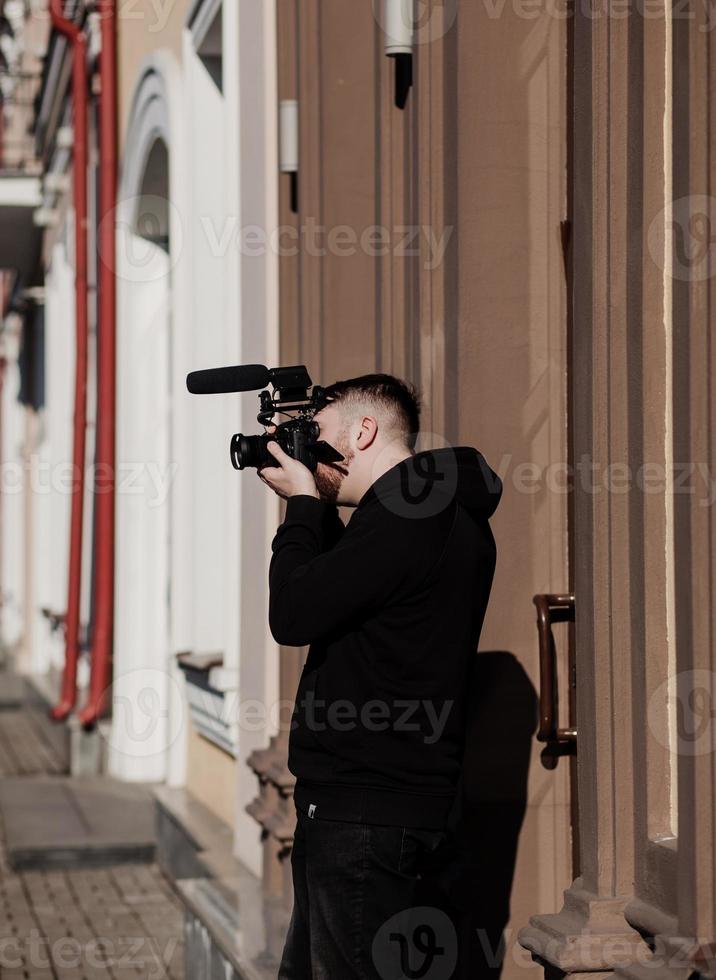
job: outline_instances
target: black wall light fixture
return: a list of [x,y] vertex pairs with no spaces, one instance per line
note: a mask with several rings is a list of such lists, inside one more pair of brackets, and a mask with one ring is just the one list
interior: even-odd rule
[[409,91],[413,82],[414,7],[414,0],[383,0],[383,24],[385,51],[386,55],[394,60],[395,68],[395,105],[402,110],[406,107]]

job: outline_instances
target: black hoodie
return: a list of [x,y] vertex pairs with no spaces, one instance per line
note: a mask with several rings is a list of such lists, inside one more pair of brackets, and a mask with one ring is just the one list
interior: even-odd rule
[[476,449],[461,447],[421,452],[392,467],[374,482],[360,500],[345,529],[334,505],[306,495],[291,496],[271,548],[269,622],[275,641],[288,646],[311,645],[298,687],[289,740],[289,769],[297,778],[294,797],[297,806],[315,817],[430,828],[443,826],[456,792],[464,746],[465,696],[494,575],[496,546],[488,521],[502,496],[502,481]]

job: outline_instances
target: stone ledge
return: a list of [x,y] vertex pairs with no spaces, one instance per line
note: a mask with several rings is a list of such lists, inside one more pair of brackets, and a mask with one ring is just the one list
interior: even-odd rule
[[0,810],[5,829],[8,862],[14,870],[93,867],[129,862],[136,863],[152,862],[155,855],[155,841],[150,790],[146,785],[124,783],[106,778],[73,778],[43,775],[8,777],[0,783]]
[[178,883],[178,890],[186,906],[186,975],[192,977],[228,977],[232,980],[276,980],[288,918],[279,901],[262,899],[259,882],[246,877],[247,873],[235,878],[186,880]]
[[227,857],[233,861],[233,835],[230,827],[184,789],[164,786],[158,786],[154,792],[157,833],[157,860],[164,873],[173,880],[201,877],[220,877],[225,870]]
[[186,975],[192,977],[220,978],[224,980],[275,980],[290,914],[278,898],[269,898],[264,895],[261,882],[233,855],[233,830],[185,790],[162,786],[155,790],[158,841],[157,854],[160,867],[172,881],[185,906],[186,916]]

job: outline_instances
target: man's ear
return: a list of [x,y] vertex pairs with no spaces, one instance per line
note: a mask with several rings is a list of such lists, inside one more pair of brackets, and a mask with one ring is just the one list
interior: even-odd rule
[[357,436],[357,448],[360,450],[366,450],[371,446],[377,437],[378,429],[378,424],[376,418],[369,416],[363,416],[361,420]]

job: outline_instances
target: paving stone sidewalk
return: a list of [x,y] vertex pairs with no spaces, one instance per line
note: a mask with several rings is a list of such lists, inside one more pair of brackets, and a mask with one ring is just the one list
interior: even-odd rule
[[[161,979],[183,980],[183,905],[155,864],[127,864],[95,869],[13,872],[7,865],[3,831],[0,826],[0,980],[111,980]],[[62,765],[35,714],[37,709],[20,706],[4,706],[0,712],[0,777],[62,773]]]
[[[46,738],[38,717],[39,708],[25,706],[16,708],[0,708],[0,777],[62,774],[65,770],[61,756],[54,745]],[[5,677],[0,670],[0,687]]]

